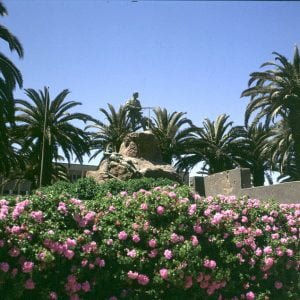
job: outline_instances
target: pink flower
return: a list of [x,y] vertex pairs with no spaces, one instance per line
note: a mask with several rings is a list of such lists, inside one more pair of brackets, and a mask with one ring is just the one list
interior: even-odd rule
[[133,272],[130,270],[127,274],[128,278],[133,279],[133,280],[137,279],[139,274],[137,273],[139,272]]
[[287,249],[286,252],[287,256],[292,257],[294,254],[293,250],[289,249]]
[[57,300],[58,298],[57,293],[52,291],[51,293],[50,291],[49,298],[51,300]]
[[138,234],[134,234],[132,237],[133,242],[137,243],[140,242],[140,238]]
[[165,258],[169,260],[172,259],[173,255],[171,250],[167,249],[164,251],[164,254]]
[[265,266],[267,270],[271,268],[274,263],[274,259],[270,257],[266,257],[264,260]]
[[187,276],[185,279],[184,289],[185,287],[187,289],[192,287],[193,283],[192,276]]
[[6,262],[1,262],[0,265],[0,270],[6,273],[10,270],[8,269],[10,268],[8,263]]
[[90,290],[90,285],[88,281],[86,281],[82,283],[81,288],[84,292],[89,292]]
[[196,212],[197,208],[197,204],[193,204],[189,206],[188,210],[188,214],[191,215],[192,215]]
[[272,247],[270,246],[266,246],[268,247],[265,247],[263,251],[265,255],[266,254],[271,254],[272,252]]
[[140,209],[146,211],[148,209],[148,205],[146,203],[142,203],[140,206]]
[[255,298],[255,294],[251,291],[249,291],[246,295],[246,299],[249,300],[254,300]]
[[158,252],[158,250],[156,249],[152,249],[148,255],[150,258],[155,258],[157,256]]
[[26,261],[23,263],[22,270],[24,273],[29,273],[33,270],[34,264],[34,263],[30,261]]
[[109,212],[113,212],[115,209],[116,208],[112,205],[111,205],[108,210]]
[[151,239],[148,243],[148,244],[151,248],[155,248],[157,245],[157,241],[155,239]]
[[30,215],[37,223],[41,223],[43,219],[43,215],[42,211],[32,211]]
[[19,256],[20,252],[20,249],[16,247],[14,247],[10,249],[8,253],[11,257],[15,257]]
[[131,250],[127,252],[127,256],[132,257],[130,258],[135,258],[137,254],[136,250],[132,249],[134,250]]
[[73,250],[66,249],[68,250],[64,251],[64,256],[69,260],[71,260],[74,256],[75,254]]
[[27,279],[24,285],[25,289],[34,289],[35,288],[35,284],[34,281],[30,278],[28,279]]
[[75,239],[73,239],[67,238],[66,243],[68,248],[74,248],[75,247],[77,243]]
[[156,210],[157,212],[157,214],[162,215],[164,214],[165,210],[166,209],[162,206],[158,206]]
[[216,268],[217,265],[215,261],[214,260],[210,260],[206,259],[204,261],[204,267],[212,269]]
[[149,282],[150,281],[148,276],[147,276],[143,274],[139,274],[137,278],[138,283],[141,285],[147,285]]
[[191,241],[193,246],[197,246],[199,243],[198,238],[194,235],[191,236]]
[[242,216],[241,221],[243,223],[247,223],[248,222],[248,218],[246,216]]
[[203,231],[202,227],[199,225],[197,224],[193,226],[194,232],[198,234],[201,234]]
[[255,253],[257,256],[261,256],[263,252],[261,248],[257,248],[255,252]]
[[170,239],[172,243],[176,243],[180,241],[180,240],[179,236],[175,233],[173,233],[172,232],[171,237]]
[[283,287],[283,283],[279,281],[276,281],[274,285],[276,289],[281,289]]
[[125,231],[121,231],[120,233],[119,231],[118,238],[121,240],[126,240],[128,236],[126,232]]
[[160,275],[162,279],[166,280],[168,277],[168,270],[166,269],[162,269],[158,272],[160,272]]

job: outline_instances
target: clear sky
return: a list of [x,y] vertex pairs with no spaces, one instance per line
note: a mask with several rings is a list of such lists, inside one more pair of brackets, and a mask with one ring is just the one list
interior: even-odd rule
[[[53,97],[67,87],[72,92],[67,99],[83,102],[80,111],[91,115],[96,118],[102,118],[98,108],[107,108],[107,102],[117,107],[123,103],[137,90],[140,94],[140,100],[143,106],[165,107],[170,111],[184,111],[195,124],[200,126],[205,116],[213,120],[221,113],[228,113],[236,125],[243,124],[244,112],[248,100],[240,97],[241,92],[246,88],[250,73],[258,70],[261,63],[273,59],[272,51],[276,51],[290,58],[293,54],[295,44],[300,45],[300,2],[285,2],[193,1],[133,1],[43,0],[7,0],[3,2],[7,8],[9,15],[1,20],[22,42],[26,55],[21,62],[16,55],[9,55],[21,71],[24,78],[24,88],[42,89],[45,85],[50,87],[50,93]],[[16,91],[16,97],[25,98],[23,91]]]

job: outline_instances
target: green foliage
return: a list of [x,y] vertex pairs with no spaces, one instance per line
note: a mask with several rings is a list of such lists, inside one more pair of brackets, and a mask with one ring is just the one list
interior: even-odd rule
[[90,200],[94,200],[98,201],[109,194],[116,195],[123,191],[127,191],[128,194],[131,194],[140,190],[140,189],[149,190],[156,186],[164,186],[173,185],[178,183],[169,179],[163,178],[153,179],[155,178],[149,178],[131,179],[127,181],[123,181],[115,179],[111,179],[103,183],[98,183],[92,178],[83,178],[78,180],[74,183],[63,181],[59,181],[50,186],[44,187],[37,190],[46,196],[56,197],[60,197],[62,195],[68,195],[79,199]]

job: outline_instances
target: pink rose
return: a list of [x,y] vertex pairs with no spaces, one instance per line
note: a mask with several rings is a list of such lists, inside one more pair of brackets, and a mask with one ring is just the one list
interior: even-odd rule
[[121,240],[126,240],[128,235],[127,234],[125,231],[121,231],[118,235],[118,238]]
[[35,288],[35,284],[34,281],[30,278],[28,279],[27,279],[24,285],[25,289],[34,289]]
[[140,238],[138,234],[134,234],[132,237],[133,242],[138,243],[140,240]]
[[81,287],[84,292],[89,292],[90,290],[90,285],[88,281],[84,281],[86,282],[83,282]]
[[132,257],[130,258],[135,258],[137,254],[136,250],[132,249],[134,250],[131,250],[127,252],[127,256]]
[[172,259],[173,255],[171,250],[167,249],[164,251],[164,254],[165,258],[169,260]]
[[157,241],[155,239],[151,239],[148,243],[148,244],[151,248],[155,248],[157,245]]
[[162,215],[164,214],[165,210],[166,209],[162,206],[158,206],[156,210],[157,212],[157,214]]
[[283,287],[283,283],[279,281],[276,281],[274,285],[276,289],[281,289]]
[[149,282],[150,281],[148,276],[147,276],[143,274],[139,274],[137,278],[138,283],[141,285],[147,285]]
[[160,272],[160,275],[162,279],[166,280],[168,277],[168,270],[166,269],[162,269],[158,272]]
[[10,268],[8,263],[6,262],[1,262],[0,265],[0,270],[6,273],[10,270],[8,269]]
[[246,299],[249,300],[254,300],[255,298],[255,294],[251,291],[249,291],[246,295]]
[[142,203],[140,206],[140,209],[146,211],[148,209],[148,205],[146,203]]
[[26,261],[23,263],[22,270],[24,273],[28,273],[31,272],[34,266],[34,263],[30,261]]
[[127,274],[128,278],[133,279],[133,280],[137,279],[139,274],[137,273],[139,272],[133,272],[130,270]]

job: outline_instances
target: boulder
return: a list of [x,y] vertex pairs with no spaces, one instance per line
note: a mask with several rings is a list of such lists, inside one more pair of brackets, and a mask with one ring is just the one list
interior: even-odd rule
[[161,178],[159,177],[180,181],[179,177],[175,170],[171,165],[163,163],[162,158],[157,139],[152,132],[148,131],[136,132],[128,134],[125,138],[120,148],[119,153],[112,153],[106,154],[106,156],[100,163],[97,171],[91,171],[87,172],[87,177],[93,177],[98,182],[102,182],[108,179],[113,178],[125,180],[143,177]]

